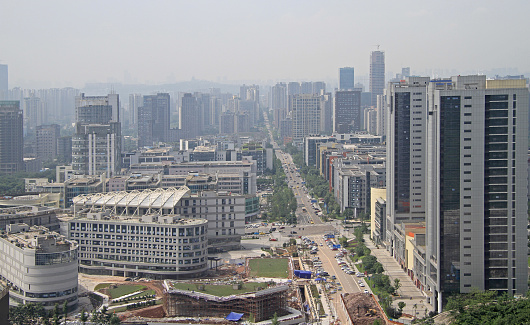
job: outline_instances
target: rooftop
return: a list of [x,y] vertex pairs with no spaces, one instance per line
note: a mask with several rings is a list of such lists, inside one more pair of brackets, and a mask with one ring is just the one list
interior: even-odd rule
[[25,224],[16,224],[11,226],[7,233],[2,235],[1,238],[15,245],[20,248],[33,249],[37,250],[38,253],[50,253],[68,251],[70,250],[72,245],[77,245],[68,240],[63,236],[55,232],[50,232],[46,227],[40,226],[34,226],[30,227]]
[[77,196],[73,200],[74,205],[80,205],[91,206],[89,205],[104,206],[135,207],[156,209],[165,208],[170,209],[176,206],[180,199],[190,191],[188,187],[183,186],[177,189],[175,188],[162,189],[158,188],[153,190],[131,191],[131,192],[122,191],[103,193],[86,194]]

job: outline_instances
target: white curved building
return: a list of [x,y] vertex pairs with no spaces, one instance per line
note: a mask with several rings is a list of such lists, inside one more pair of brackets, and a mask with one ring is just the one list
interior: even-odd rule
[[11,286],[10,295],[10,304],[14,305],[30,303],[40,303],[47,309],[51,309],[56,303],[62,305],[66,299],[70,307],[78,304],[78,245],[55,232],[49,232],[47,228],[40,226],[29,227],[25,224],[8,225],[7,233],[0,236],[0,280],[2,284]]
[[111,216],[106,212],[88,212],[70,220],[68,230],[69,238],[78,242],[80,247],[79,252],[80,272],[89,274],[110,275],[133,277],[137,276],[158,279],[176,279],[196,277],[208,269],[208,221],[201,219],[182,219],[175,215]]
[[124,217],[140,217],[146,215],[177,215],[189,219],[202,219],[208,221],[208,238],[211,251],[239,249],[241,237],[244,233],[246,212],[247,196],[228,192],[200,191],[194,194],[186,185],[179,188],[158,189],[126,192],[122,191],[118,192],[96,193],[76,196],[72,201],[74,205],[74,213],[76,217],[81,213],[92,212],[109,211],[110,215]]

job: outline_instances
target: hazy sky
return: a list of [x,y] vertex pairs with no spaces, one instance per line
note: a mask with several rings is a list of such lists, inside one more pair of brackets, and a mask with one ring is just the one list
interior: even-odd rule
[[354,66],[357,76],[369,74],[369,54],[378,43],[385,52],[387,71],[399,72],[402,66],[410,66],[413,73],[424,73],[433,69],[455,69],[458,73],[481,72],[496,68],[517,68],[520,73],[530,72],[530,42],[527,37],[530,26],[530,1],[490,0],[471,1],[463,0],[446,0],[436,1],[414,0],[270,1],[224,1],[135,1],[131,0],[79,1],[28,1],[0,0],[0,63],[9,65],[10,87],[82,87],[87,82],[118,82],[161,83],[189,80],[193,78],[216,81],[254,80],[262,83],[280,80],[324,80],[337,77],[339,66]]

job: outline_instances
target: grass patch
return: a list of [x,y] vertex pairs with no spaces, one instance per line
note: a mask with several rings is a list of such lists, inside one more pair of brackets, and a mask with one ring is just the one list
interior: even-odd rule
[[361,263],[357,264],[355,264],[355,265],[359,271],[359,272],[363,273],[365,272],[364,265]]
[[530,268],[530,256],[528,256],[528,265]]
[[217,296],[227,296],[237,294],[241,294],[256,291],[258,287],[264,288],[268,287],[267,283],[259,283],[252,282],[250,283],[243,283],[241,289],[237,290],[233,289],[232,285],[212,285],[204,284],[205,290],[198,290],[198,285],[202,284],[188,283],[174,283],[172,284],[175,289],[194,291],[200,292]]
[[288,278],[288,259],[284,258],[277,258],[275,259],[267,258],[265,259],[252,259],[249,261],[250,271],[251,276],[261,277],[282,278]]
[[116,288],[109,289],[109,293],[111,297],[111,299],[115,299],[123,296],[129,294],[133,293],[137,291],[142,290],[146,288],[146,286],[140,285],[120,285]]
[[133,296],[132,296],[128,298],[132,298],[132,299],[141,297],[151,295],[155,295],[156,292],[154,290],[150,289],[150,290],[143,291],[143,292]]
[[113,284],[111,283],[101,283],[97,285],[96,285],[94,289],[94,291],[99,291],[97,290],[103,289],[108,287]]
[[[120,305],[130,303],[145,301],[143,299],[139,299],[146,296],[155,295],[156,293],[154,290],[150,289],[137,294],[136,295],[125,298],[125,299],[129,301],[124,301],[112,302],[111,305]],[[150,299],[152,298],[147,298]],[[133,300],[136,299],[138,300]]]

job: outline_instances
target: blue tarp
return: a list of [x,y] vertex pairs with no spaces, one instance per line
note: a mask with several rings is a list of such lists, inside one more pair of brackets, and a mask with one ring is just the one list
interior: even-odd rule
[[232,312],[224,319],[231,321],[239,321],[242,317],[245,314],[241,313],[238,313]]
[[294,271],[294,275],[300,278],[312,279],[311,278],[311,271],[295,270]]

